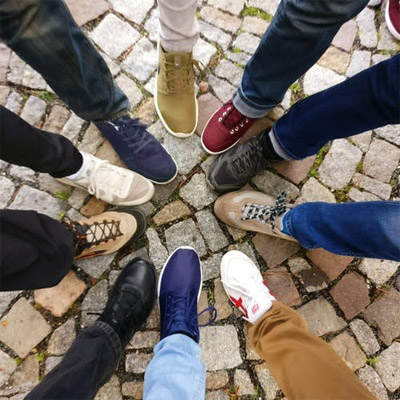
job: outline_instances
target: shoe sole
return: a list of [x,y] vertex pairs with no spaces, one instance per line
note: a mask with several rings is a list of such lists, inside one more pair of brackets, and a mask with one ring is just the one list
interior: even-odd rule
[[[195,94],[194,92],[194,97],[196,108],[196,119],[194,128],[191,133],[190,131],[189,133],[177,132],[173,131],[168,125],[164,119],[160,110],[158,106],[157,95],[157,87],[158,71],[157,71],[155,83],[154,94],[154,100],[156,111],[164,127],[167,131],[167,132],[176,137],[183,138],[187,138],[193,135],[193,134],[196,130],[198,123],[198,104],[197,99]],[[159,39],[157,45],[157,51],[159,55],[159,50],[160,42]]]
[[208,120],[202,132],[201,137],[201,144],[204,150],[208,153],[212,155],[218,155],[223,153],[227,151],[236,145],[241,139],[240,137],[235,143],[234,143],[229,147],[221,151],[217,152],[213,152],[206,147],[203,141],[203,139],[204,133],[209,123],[214,116],[219,110],[220,109],[216,110]]
[[186,249],[195,251],[199,261],[201,277],[198,296],[197,302],[198,301],[200,300],[202,284],[203,282],[203,276],[201,264],[200,259],[196,250],[193,248],[189,246],[181,246],[174,250],[169,256],[164,264],[159,277],[157,288],[157,295],[158,299],[157,299],[159,310],[160,308],[159,297],[162,278],[167,265],[170,259],[173,255],[176,252],[181,249]]
[[[147,194],[141,197],[141,198],[131,202],[117,202],[119,203],[113,202],[111,203],[105,200],[103,200],[99,198],[97,199],[104,201],[108,204],[110,204],[116,206],[134,206],[143,204],[150,200],[153,196],[155,192],[155,189],[152,183],[150,189]],[[90,194],[87,189],[87,188],[83,186],[70,181],[63,178],[56,178],[58,181],[69,186],[81,189],[87,191],[89,195]],[[149,181],[151,181],[149,179],[142,176],[143,175],[137,174],[139,175],[145,179]],[[93,197],[97,198],[96,196]]]
[[400,41],[400,33],[396,31],[396,30],[391,21],[389,14],[389,0],[386,5],[385,15],[385,19],[388,29],[394,38]]

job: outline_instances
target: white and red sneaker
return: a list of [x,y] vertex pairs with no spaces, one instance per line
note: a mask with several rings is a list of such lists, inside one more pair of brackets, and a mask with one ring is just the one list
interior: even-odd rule
[[386,24],[390,32],[393,36],[395,39],[400,40],[400,0],[388,0],[387,3],[386,7],[385,16]]
[[221,280],[224,288],[229,298],[233,303],[244,315],[244,319],[253,324],[266,312],[270,309],[275,298],[270,292],[265,283],[259,270],[252,260],[243,253],[239,251],[233,250],[225,254],[221,262]]

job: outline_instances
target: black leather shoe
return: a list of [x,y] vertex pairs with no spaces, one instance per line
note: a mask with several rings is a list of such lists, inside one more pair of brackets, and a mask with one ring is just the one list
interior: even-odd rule
[[106,323],[113,328],[120,338],[122,346],[125,347],[129,342],[133,335],[147,319],[153,308],[156,296],[156,276],[155,269],[153,264],[143,259],[135,258],[124,269],[120,274],[112,290],[105,308],[98,320]]

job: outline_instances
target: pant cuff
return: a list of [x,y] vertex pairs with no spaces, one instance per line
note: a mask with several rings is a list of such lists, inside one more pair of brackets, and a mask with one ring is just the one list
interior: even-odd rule
[[95,329],[97,328],[103,331],[106,335],[110,341],[115,352],[115,356],[117,361],[119,359],[123,351],[122,346],[120,339],[118,335],[112,327],[106,323],[102,321],[95,321],[94,323],[89,329],[93,328]]
[[261,118],[267,115],[269,111],[273,108],[272,106],[268,107],[261,107],[256,105],[246,98],[242,91],[241,87],[239,87],[233,98],[233,103],[236,109],[237,109],[244,115],[251,118]]
[[294,158],[290,156],[280,144],[278,140],[277,139],[274,127],[274,125],[269,132],[269,136],[270,140],[275,152],[281,157],[285,160],[290,161],[296,160]]
[[125,109],[125,110],[120,111],[117,113],[103,119],[97,119],[92,121],[93,123],[102,122],[108,122],[113,121],[124,116],[129,116],[129,109]]

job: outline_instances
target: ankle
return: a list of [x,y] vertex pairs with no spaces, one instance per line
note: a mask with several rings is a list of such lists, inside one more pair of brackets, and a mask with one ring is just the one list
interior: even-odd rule
[[266,131],[262,132],[259,138],[263,151],[263,155],[266,161],[280,161],[284,159],[275,151],[275,150],[271,140],[270,135],[271,130],[264,130]]
[[79,152],[82,157],[82,164],[80,168],[74,173],[65,177],[67,179],[74,181],[81,179],[84,175],[85,177],[88,168],[88,164],[89,164],[87,155],[83,152]]

